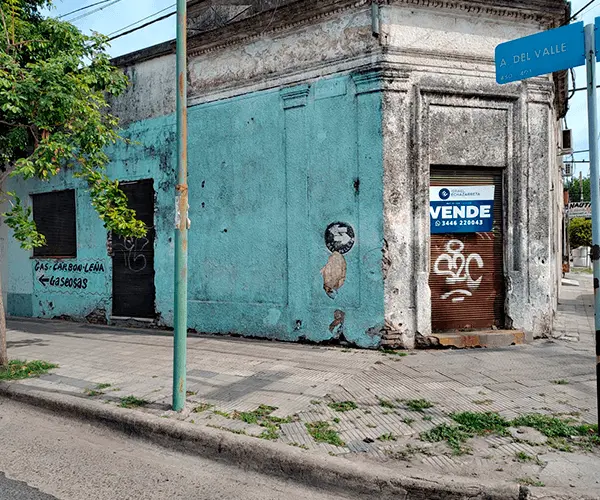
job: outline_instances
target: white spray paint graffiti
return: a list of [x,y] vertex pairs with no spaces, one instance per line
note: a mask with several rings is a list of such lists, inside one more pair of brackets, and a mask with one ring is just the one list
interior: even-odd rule
[[146,268],[147,264],[146,258],[144,254],[138,252],[142,252],[149,243],[148,239],[144,237],[140,238],[126,237],[123,240],[122,246],[118,244],[114,246],[117,248],[121,247],[124,251],[123,256],[125,260],[125,264],[127,268],[134,272],[141,272]]
[[445,300],[452,297],[452,302],[460,302],[464,301],[465,297],[471,297],[474,291],[478,289],[484,276],[480,276],[476,281],[471,276],[470,267],[472,263],[476,263],[480,270],[484,267],[484,263],[480,255],[476,253],[469,254],[466,258],[463,254],[464,244],[461,240],[449,240],[446,244],[445,249],[447,253],[441,254],[436,260],[434,267],[435,274],[442,276],[446,276],[446,282],[448,285],[463,286],[465,282],[468,289],[460,288],[455,289],[441,295],[441,299]]

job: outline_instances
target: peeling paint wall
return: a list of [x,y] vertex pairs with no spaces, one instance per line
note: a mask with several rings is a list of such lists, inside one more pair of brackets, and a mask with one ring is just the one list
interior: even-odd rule
[[387,46],[388,84],[384,92],[384,160],[386,264],[387,274],[385,282],[386,319],[403,324],[401,344],[411,348],[417,342],[424,342],[431,333],[431,293],[428,286],[429,266],[429,175],[431,165],[469,166],[475,168],[501,167],[504,174],[505,240],[504,273],[507,296],[505,306],[508,327],[523,329],[529,339],[549,334],[557,302],[557,208],[555,186],[560,186],[555,140],[558,124],[553,108],[553,88],[549,78],[541,78],[500,88],[494,81],[493,52],[498,43],[538,31],[540,27],[532,23],[500,23],[492,19],[467,17],[459,12],[440,14],[391,6],[383,8],[382,41]]
[[[552,325],[558,290],[556,187],[560,185],[555,139],[557,133],[551,79],[541,78],[500,87],[494,81],[493,55],[496,44],[533,33],[551,23],[539,0],[530,10],[475,6],[477,17],[467,7],[468,1],[429,2],[392,0],[380,6],[381,35],[373,37],[369,2],[295,2],[280,9],[259,35],[234,32],[219,42],[191,42],[189,61],[189,182],[191,226],[189,240],[189,326],[199,331],[243,334],[289,340],[346,340],[361,346],[426,344],[431,331],[431,293],[429,287],[429,174],[431,164],[502,168],[505,173],[505,267],[507,327],[523,328],[529,337],[546,334]],[[133,143],[112,148],[109,174],[122,180],[153,179],[156,196],[155,283],[158,324],[172,325],[175,154],[174,149],[175,57],[166,53],[127,65],[132,86],[112,104]],[[102,262],[105,270],[96,272],[87,291],[50,293],[40,284],[36,261],[9,241],[7,291],[9,314],[48,317],[65,315],[96,320],[111,313],[112,264],[106,248],[106,235],[83,190],[77,192],[78,263]],[[81,186],[63,173],[49,184],[11,184],[26,200],[30,193]],[[278,18],[285,9],[291,9],[288,24]]]

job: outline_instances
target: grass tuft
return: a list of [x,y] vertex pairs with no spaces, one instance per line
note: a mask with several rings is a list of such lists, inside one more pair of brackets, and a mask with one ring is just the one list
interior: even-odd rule
[[559,379],[557,380],[553,380],[552,383],[558,385],[568,385],[569,383],[570,382],[564,379]]
[[195,413],[201,413],[208,410],[214,406],[214,405],[208,403],[202,402],[192,410],[194,414]]
[[415,399],[411,400],[402,400],[401,402],[405,404],[410,410],[417,411],[421,412],[426,409],[432,408],[435,405],[429,401],[425,399]]
[[327,443],[336,446],[345,446],[345,443],[341,439],[337,431],[331,428],[329,422],[323,421],[316,421],[316,422],[305,423],[308,433],[313,437],[314,441]]
[[58,367],[59,365],[39,360],[34,360],[29,362],[18,360],[10,360],[8,366],[5,368],[0,368],[0,381],[5,380],[19,380],[39,376],[45,374],[50,370]]
[[376,439],[383,442],[390,441],[395,441],[397,440],[397,436],[390,432],[391,433],[387,433],[383,434]]
[[132,395],[120,398],[120,407],[125,408],[133,408],[146,406],[149,402],[149,401],[142,399],[136,397]]
[[444,424],[439,425],[430,430],[420,434],[420,439],[424,441],[433,442],[437,442],[446,441],[455,455],[461,455],[469,452],[470,450],[465,444],[466,442],[472,435],[461,428],[460,426],[450,425],[444,423]]
[[384,408],[394,409],[397,407],[396,406],[392,401],[380,398],[379,399],[379,405]]
[[328,404],[329,407],[334,410],[340,412],[345,412],[357,409],[358,405],[353,401],[344,401],[340,402],[333,402]]

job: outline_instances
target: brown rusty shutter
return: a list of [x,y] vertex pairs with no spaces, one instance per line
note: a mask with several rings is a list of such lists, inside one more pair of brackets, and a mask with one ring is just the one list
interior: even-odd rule
[[33,209],[33,217],[38,231],[46,237],[46,245],[34,249],[33,253],[34,257],[76,257],[77,250],[76,235],[76,223],[75,194],[74,190],[64,190],[32,195]]
[[[499,170],[483,169],[479,171],[441,167],[431,169],[431,186],[461,186],[494,185],[493,231],[488,233],[431,234],[430,243],[430,274],[429,283],[431,291],[432,311],[432,331],[483,329],[504,326],[504,286],[503,267],[502,174]],[[473,280],[481,279],[478,288],[470,290],[471,296],[445,296],[449,292],[463,286],[467,270]],[[472,258],[468,270],[466,265],[471,254],[479,255],[484,267],[479,266],[478,260]],[[457,263],[454,269],[449,269],[448,261]],[[451,259],[439,257],[446,253]],[[435,271],[438,260],[437,274]]]

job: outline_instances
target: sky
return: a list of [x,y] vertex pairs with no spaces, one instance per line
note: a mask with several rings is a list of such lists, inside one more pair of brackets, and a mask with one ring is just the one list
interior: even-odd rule
[[[175,11],[175,0],[111,0],[94,7],[61,18],[71,22],[84,32],[96,31],[108,35],[142,19],[164,9],[168,9],[163,12],[140,23],[140,25],[155,18]],[[176,17],[172,16],[148,27],[112,41],[109,52],[112,57],[124,54],[168,40],[175,38],[175,29]],[[54,8],[50,10],[48,14],[53,17],[62,16],[74,10],[99,2],[101,0],[54,0]]]
[[[109,0],[99,5],[64,17],[85,32],[92,30],[109,35],[149,16],[156,15],[140,23],[144,23],[161,16],[175,11],[175,0]],[[112,57],[124,54],[168,40],[175,38],[175,15],[148,27],[112,41],[109,51]],[[586,91],[579,91],[569,100],[569,111],[567,117],[567,126],[573,130],[574,150],[588,150],[586,98]],[[54,0],[54,7],[49,15],[60,16],[75,10],[98,2],[100,0]],[[596,16],[600,16],[600,0],[596,0],[578,16],[577,21],[583,21],[587,24],[593,23]],[[575,68],[575,87],[585,87],[586,80],[585,67]],[[574,175],[578,176],[580,169],[585,177],[589,174],[589,164],[576,164],[574,170]],[[590,0],[572,0],[572,14],[581,9]],[[588,160],[589,156],[587,152],[575,154],[575,160]]]

